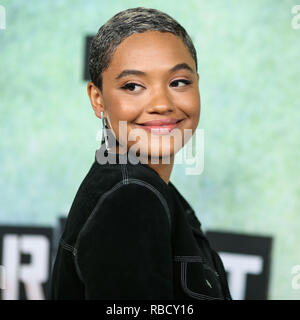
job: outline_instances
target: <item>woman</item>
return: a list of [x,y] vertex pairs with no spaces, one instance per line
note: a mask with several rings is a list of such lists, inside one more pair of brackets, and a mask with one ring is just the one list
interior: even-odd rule
[[[117,14],[101,27],[92,42],[89,65],[91,80],[88,84],[88,94],[96,116],[104,122],[102,146],[96,151],[95,161],[80,186],[72,205],[60,243],[52,275],[52,299],[231,299],[222,262],[218,255],[210,246],[193,209],[170,181],[170,177],[176,152],[184,146],[184,130],[190,130],[194,133],[198,125],[200,114],[199,76],[197,72],[197,60],[195,48],[185,29],[169,16],[157,10],[139,7],[126,10]],[[161,138],[170,137],[169,141]]]

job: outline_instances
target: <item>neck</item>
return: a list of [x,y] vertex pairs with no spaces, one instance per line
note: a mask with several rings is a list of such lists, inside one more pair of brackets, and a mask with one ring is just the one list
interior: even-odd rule
[[170,178],[173,167],[173,163],[167,164],[153,164],[149,163],[148,165],[156,171],[159,175],[165,182],[167,185],[169,182]]
[[170,155],[170,159],[169,163],[162,163],[162,158],[159,158],[159,163],[151,163],[151,159],[150,158],[147,164],[147,165],[157,172],[158,174],[167,185],[169,182],[173,167],[174,163],[174,155]]

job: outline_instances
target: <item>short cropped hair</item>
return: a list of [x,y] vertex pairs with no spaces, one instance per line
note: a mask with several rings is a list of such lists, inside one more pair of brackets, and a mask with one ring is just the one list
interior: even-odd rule
[[195,62],[196,70],[198,70],[197,61],[197,55],[196,50],[190,37],[186,31],[177,21],[167,14],[153,8],[136,7],[138,8],[130,8],[120,12],[115,15],[104,24],[100,28],[91,43],[89,61],[89,71],[91,78],[91,80],[102,92],[103,86],[102,72],[108,68],[110,64],[112,56],[117,46],[126,38],[134,33],[142,33],[151,30],[163,32],[169,32],[181,38],[184,43],[191,54]]

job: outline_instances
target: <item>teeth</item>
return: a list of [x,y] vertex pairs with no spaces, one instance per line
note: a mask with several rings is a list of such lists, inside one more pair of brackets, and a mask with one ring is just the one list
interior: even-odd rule
[[169,132],[168,128],[151,128],[151,132],[156,133],[168,133]]
[[154,127],[168,127],[172,125],[174,125],[174,123],[170,124],[165,124],[153,126],[149,125],[149,126]]

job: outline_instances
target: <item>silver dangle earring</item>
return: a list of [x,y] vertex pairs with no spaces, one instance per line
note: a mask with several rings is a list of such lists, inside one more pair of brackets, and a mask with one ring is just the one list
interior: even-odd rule
[[103,142],[103,138],[104,138],[106,146],[106,149],[109,150],[111,149],[108,144],[108,137],[106,129],[106,124],[105,120],[103,116],[103,112],[101,112],[102,126],[102,140]]

